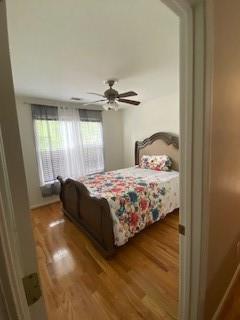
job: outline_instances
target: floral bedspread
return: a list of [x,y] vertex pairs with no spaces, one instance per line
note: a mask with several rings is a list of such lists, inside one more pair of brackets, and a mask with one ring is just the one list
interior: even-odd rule
[[90,195],[99,198],[103,197],[108,201],[114,224],[114,230],[115,245],[120,246],[124,244],[132,237],[147,226],[163,218],[175,209],[179,207],[179,173],[175,171],[157,171],[149,169],[144,169],[136,167],[102,173],[81,178],[79,180],[88,188]]

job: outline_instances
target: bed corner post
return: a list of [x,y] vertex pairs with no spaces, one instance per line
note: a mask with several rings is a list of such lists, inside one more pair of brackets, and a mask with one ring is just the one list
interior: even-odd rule
[[137,140],[135,143],[135,165],[138,165],[139,163],[139,147],[138,146],[139,142]]
[[63,184],[63,178],[61,176],[57,176],[57,180],[62,184]]
[[60,183],[60,192],[59,196],[61,201],[63,202],[63,189],[64,181],[62,177],[61,176],[57,176],[57,179]]

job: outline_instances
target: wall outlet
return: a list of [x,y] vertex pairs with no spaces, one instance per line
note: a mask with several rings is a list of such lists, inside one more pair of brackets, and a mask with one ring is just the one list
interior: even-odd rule
[[240,241],[238,241],[236,245],[236,252],[238,260],[240,261]]

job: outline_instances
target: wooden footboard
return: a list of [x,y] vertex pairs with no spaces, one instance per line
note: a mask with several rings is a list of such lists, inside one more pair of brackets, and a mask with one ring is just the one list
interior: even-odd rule
[[104,256],[107,257],[113,254],[115,250],[113,230],[113,222],[108,203],[106,199],[102,198],[100,199],[90,196],[89,192],[85,186],[81,183],[72,179],[68,179],[64,181],[61,177],[57,177],[61,185],[60,198],[62,202],[64,214],[67,216],[85,232],[91,239]]

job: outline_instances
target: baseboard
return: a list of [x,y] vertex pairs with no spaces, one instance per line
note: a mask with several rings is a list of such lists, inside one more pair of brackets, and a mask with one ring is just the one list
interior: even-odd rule
[[213,320],[217,320],[220,315],[224,305],[234,285],[240,273],[240,264],[239,264],[233,276],[225,293],[215,313],[212,319]]
[[60,200],[56,199],[55,200],[51,200],[45,203],[38,204],[31,206],[30,207],[31,210],[40,208],[45,206],[49,206],[48,205],[60,202]]

